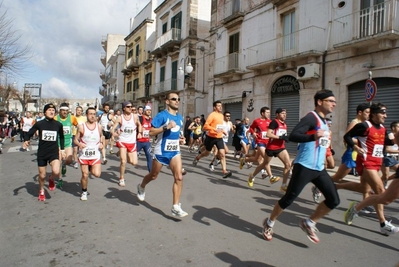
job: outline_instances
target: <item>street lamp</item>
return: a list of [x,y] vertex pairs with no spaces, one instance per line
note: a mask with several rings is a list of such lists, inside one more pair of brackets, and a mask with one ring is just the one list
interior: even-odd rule
[[113,95],[114,101],[113,109],[114,108],[115,110],[115,107],[117,99],[119,92],[116,87],[115,89],[114,87],[113,93],[114,97]]
[[178,74],[180,77],[184,77],[183,84],[183,96],[182,111],[182,115],[184,119],[185,117],[185,107],[186,103],[185,102],[186,98],[185,87],[186,89],[185,83],[186,85],[185,80],[190,78],[190,74],[191,74],[193,70],[193,66],[191,64],[191,60],[189,56],[186,57],[181,59],[180,64],[183,60],[183,66],[185,66],[185,71],[181,65],[178,70]]

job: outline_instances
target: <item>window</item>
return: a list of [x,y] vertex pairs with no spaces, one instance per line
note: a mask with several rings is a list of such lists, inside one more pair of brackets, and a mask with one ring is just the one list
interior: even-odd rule
[[139,88],[139,79],[137,78],[138,79],[134,79],[133,84],[133,91],[137,91]]
[[287,51],[291,50],[295,48],[295,11],[292,12],[287,14],[283,16],[283,51]]
[[149,97],[150,95],[150,87],[152,83],[152,73],[147,73],[145,76],[145,97]]
[[166,81],[165,80],[165,66],[164,66],[160,68],[160,82]]
[[239,32],[235,34],[234,34],[229,37],[229,49],[228,66],[228,70],[234,70],[239,68],[239,39],[240,35]]
[[373,35],[384,31],[384,17],[385,7],[384,0],[361,0],[360,7],[360,23],[359,32],[360,38]]
[[175,16],[171,18],[171,28],[180,29],[181,29],[181,22],[182,12],[179,12],[179,13],[175,15]]
[[131,92],[132,90],[132,82],[131,81],[127,83],[126,88],[126,92]]
[[172,64],[172,77],[171,86],[171,90],[177,90],[177,79],[178,65],[178,61],[173,61]]
[[133,49],[130,49],[128,52],[128,59],[132,57],[133,55]]
[[165,22],[162,26],[162,34],[165,34],[167,31],[167,22]]
[[135,61],[137,65],[139,61],[140,49],[140,45],[138,44],[136,45],[136,49],[135,58],[136,56]]

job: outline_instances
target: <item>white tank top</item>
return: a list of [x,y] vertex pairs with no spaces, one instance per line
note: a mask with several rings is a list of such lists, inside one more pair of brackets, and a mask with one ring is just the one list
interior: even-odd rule
[[23,120],[23,126],[22,128],[23,132],[27,132],[32,128],[34,119],[32,118],[28,118],[24,117]]
[[109,131],[108,124],[110,120],[108,118],[108,113],[106,114],[102,114],[100,120],[100,124],[102,127],[104,131]]
[[130,120],[126,120],[124,115],[121,115],[121,123],[120,130],[121,132],[119,136],[119,142],[127,143],[129,144],[136,143],[136,138],[137,132],[136,134],[137,127],[134,119],[135,117],[134,113],[130,115]]
[[231,128],[230,125],[230,123],[225,121],[223,121],[223,128],[227,135],[223,135],[223,140],[226,144],[228,141],[229,133]]
[[79,158],[82,159],[87,160],[100,159],[101,155],[99,148],[99,146],[101,139],[99,131],[97,122],[96,121],[94,129],[92,130],[87,127],[87,123],[83,123],[84,134],[82,136],[80,141],[86,144],[86,147],[80,150],[79,151]]

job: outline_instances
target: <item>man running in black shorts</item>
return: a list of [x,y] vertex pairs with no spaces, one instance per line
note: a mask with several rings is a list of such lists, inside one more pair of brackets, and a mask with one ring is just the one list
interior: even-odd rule
[[[24,144],[27,148],[30,143],[30,139],[38,130],[39,134],[39,142],[37,154],[37,159],[39,174],[39,186],[40,188],[38,200],[41,201],[45,201],[45,196],[44,185],[45,181],[47,164],[50,164],[52,171],[51,175],[49,177],[49,190],[53,191],[55,188],[54,178],[60,175],[60,149],[61,147],[61,155],[62,159],[65,159],[63,125],[54,119],[55,113],[55,107],[52,103],[44,105],[44,111],[43,111],[46,118],[34,124],[25,137]],[[60,148],[58,143],[58,137],[60,139]]]

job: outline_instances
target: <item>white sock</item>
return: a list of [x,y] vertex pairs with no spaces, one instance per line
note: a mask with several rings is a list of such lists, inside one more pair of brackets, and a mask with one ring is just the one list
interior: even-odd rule
[[273,227],[275,222],[276,221],[271,221],[268,217],[267,221],[267,225],[271,227]]

